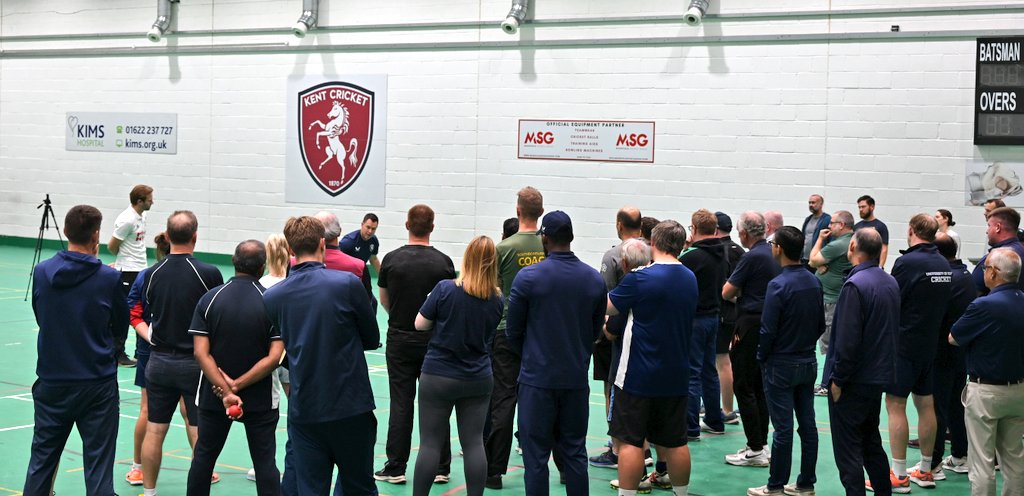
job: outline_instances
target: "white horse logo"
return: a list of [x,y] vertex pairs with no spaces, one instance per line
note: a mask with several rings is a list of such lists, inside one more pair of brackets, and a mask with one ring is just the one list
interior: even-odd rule
[[345,173],[344,160],[346,156],[353,167],[357,165],[356,149],[358,144],[357,139],[351,138],[348,150],[343,150],[340,137],[348,133],[349,129],[349,110],[338,101],[334,101],[332,108],[327,115],[330,120],[325,124],[319,120],[312,122],[309,126],[310,131],[315,125],[319,125],[322,130],[316,134],[316,148],[321,150],[320,137],[326,137],[328,142],[327,157],[319,165],[318,170],[335,157],[341,169],[342,176],[340,180],[344,181]]

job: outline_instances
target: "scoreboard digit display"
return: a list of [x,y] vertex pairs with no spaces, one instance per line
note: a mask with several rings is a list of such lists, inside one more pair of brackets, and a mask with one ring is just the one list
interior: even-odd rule
[[1024,45],[1024,37],[1011,37],[1007,38],[981,38],[977,39],[974,145],[1024,145],[1024,61],[1022,57]]

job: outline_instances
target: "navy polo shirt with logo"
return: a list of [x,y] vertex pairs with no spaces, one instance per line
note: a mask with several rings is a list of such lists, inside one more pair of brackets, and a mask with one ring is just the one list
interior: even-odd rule
[[159,353],[175,353],[192,355],[193,351],[193,338],[188,332],[194,310],[199,299],[213,288],[223,284],[223,276],[216,267],[196,260],[191,254],[170,254],[146,272],[143,295],[145,301],[144,306],[151,317],[152,343],[152,351]]
[[[219,367],[230,377],[237,378],[246,373],[269,353],[271,341],[281,339],[280,332],[273,327],[264,309],[263,296],[265,289],[253,276],[236,276],[223,285],[213,289],[200,299],[195,309],[189,331],[192,336],[206,336],[210,342],[210,353]],[[272,409],[271,396],[272,380],[269,375],[237,393],[248,411],[266,411]],[[199,408],[211,410],[223,410],[223,402],[213,394],[210,382],[204,376],[199,393]]]
[[347,234],[341,238],[339,244],[341,251],[364,262],[368,262],[372,255],[378,255],[379,247],[379,241],[375,235],[368,240],[363,239],[360,230],[356,230]]
[[945,308],[949,301],[951,292],[952,270],[947,260],[939,254],[934,244],[928,243],[921,243],[900,252],[904,254],[896,260],[892,270],[892,275],[899,285],[901,296],[900,308],[901,312],[900,322],[899,353],[900,358],[919,363],[929,363],[935,358],[937,338],[940,330]]

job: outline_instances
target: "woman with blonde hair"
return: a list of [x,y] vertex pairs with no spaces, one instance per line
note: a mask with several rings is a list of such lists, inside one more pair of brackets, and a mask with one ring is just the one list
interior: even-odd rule
[[455,281],[445,279],[435,286],[420,309],[415,322],[416,328],[421,331],[433,331],[422,367],[418,394],[420,447],[415,467],[412,493],[416,496],[427,496],[433,483],[453,407],[456,412],[460,443],[463,449],[467,495],[478,496],[483,494],[487,470],[483,442],[484,421],[488,416],[490,397],[493,385],[490,357],[490,351],[496,329],[503,312],[503,302],[498,285],[498,264],[494,241],[485,236],[478,236],[471,241],[465,250],[459,276]]
[[283,234],[276,233],[269,236],[265,244],[267,257],[266,260],[268,274],[259,279],[259,283],[267,289],[284,279],[286,276],[289,263],[289,255],[287,242]]

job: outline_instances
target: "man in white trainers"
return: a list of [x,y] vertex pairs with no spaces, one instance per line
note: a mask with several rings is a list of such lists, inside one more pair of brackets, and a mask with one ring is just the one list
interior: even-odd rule
[[950,343],[964,347],[969,380],[962,396],[965,408],[965,418],[969,441],[968,447],[972,496],[996,495],[995,461],[998,456],[1003,476],[1003,495],[1024,495],[1024,446],[1021,441],[1024,431],[1024,353],[1024,333],[1020,332],[1020,324],[1024,319],[1024,294],[1017,286],[1021,269],[1021,259],[1011,248],[997,248],[988,253],[983,270],[984,283],[991,293],[975,300],[953,326],[950,335]]

